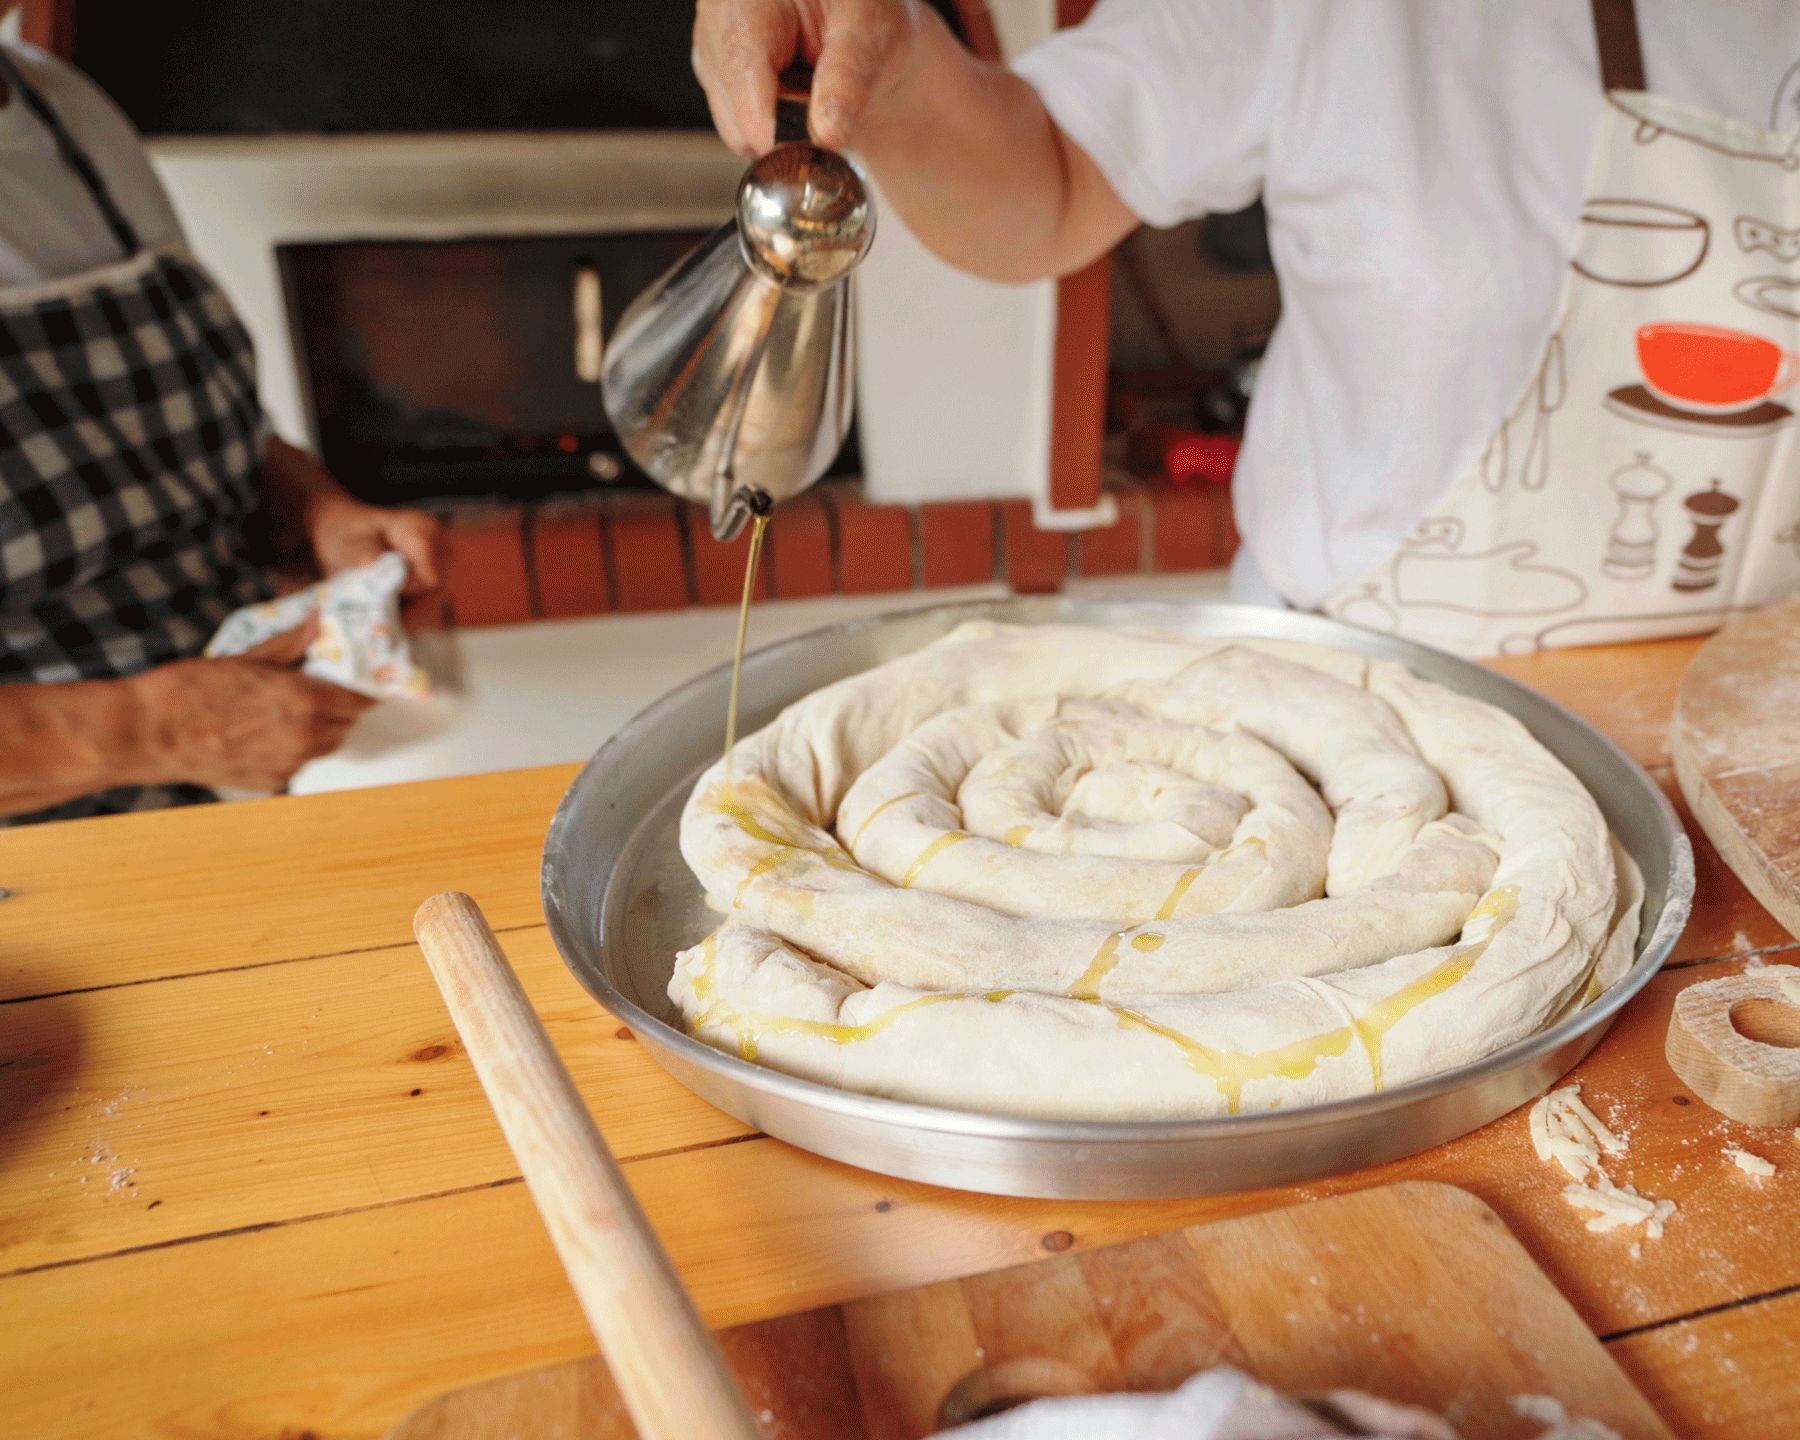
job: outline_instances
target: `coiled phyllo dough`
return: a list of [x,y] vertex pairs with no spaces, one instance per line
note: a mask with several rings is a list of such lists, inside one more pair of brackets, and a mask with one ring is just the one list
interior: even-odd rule
[[981,1111],[1074,1119],[1156,1119],[1257,1111],[1366,1093],[1465,1064],[1537,1031],[1595,996],[1630,966],[1642,884],[1583,786],[1511,716],[1385,663],[1319,647],[1255,640],[1194,640],[1072,626],[1017,627],[977,621],[912,654],[818,691],[795,704],[701,777],[681,818],[681,851],[724,923],[677,961],[669,992],[696,1036],[762,1064],[852,1090]]

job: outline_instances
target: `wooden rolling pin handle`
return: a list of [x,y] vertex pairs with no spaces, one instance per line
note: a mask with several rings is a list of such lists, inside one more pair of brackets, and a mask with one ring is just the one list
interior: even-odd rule
[[684,1289],[479,908],[468,895],[445,892],[426,901],[413,918],[416,937],[642,1440],[761,1440],[735,1379]]

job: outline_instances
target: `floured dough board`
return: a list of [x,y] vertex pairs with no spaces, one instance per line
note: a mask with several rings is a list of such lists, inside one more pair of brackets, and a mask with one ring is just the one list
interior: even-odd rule
[[[1514,1440],[1540,1432],[1515,1407],[1519,1396],[1546,1396],[1632,1440],[1674,1440],[1671,1434],[1497,1217],[1477,1198],[1445,1185],[1409,1182],[742,1326],[719,1336],[771,1440],[914,1440],[1014,1395],[1170,1389],[1200,1368],[1229,1362],[1292,1394],[1349,1386],[1449,1413],[1466,1440]],[[390,1433],[389,1440],[489,1440],[530,1434],[572,1440],[626,1440],[634,1434],[601,1361],[589,1358],[459,1389],[420,1410]]]
[[1731,622],[1702,647],[1679,684],[1670,749],[1681,789],[1704,832],[1740,879],[1789,932],[1800,937],[1800,595]]

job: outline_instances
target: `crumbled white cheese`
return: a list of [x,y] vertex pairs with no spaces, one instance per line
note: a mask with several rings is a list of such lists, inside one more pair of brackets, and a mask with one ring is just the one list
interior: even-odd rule
[[1628,1145],[1579,1098],[1580,1086],[1578,1082],[1546,1094],[1532,1107],[1529,1124],[1534,1148],[1541,1161],[1558,1163],[1575,1183],[1565,1186],[1564,1197],[1574,1207],[1593,1212],[1585,1225],[1590,1231],[1604,1232],[1628,1225],[1641,1225],[1649,1238],[1661,1238],[1666,1220],[1676,1212],[1675,1202],[1640,1196],[1633,1187],[1618,1188],[1602,1168],[1602,1156],[1623,1155]]
[[1789,1003],[1800,1005],[1800,972],[1792,975],[1784,975],[1780,980],[1779,985],[1781,997]]
[[1638,1194],[1633,1186],[1618,1187],[1600,1171],[1591,1186],[1578,1184],[1565,1187],[1564,1198],[1575,1207],[1596,1212],[1586,1223],[1587,1230],[1603,1233],[1627,1225],[1643,1224],[1649,1238],[1661,1238],[1665,1221],[1676,1212],[1674,1201],[1653,1200]]
[[1511,1407],[1517,1415],[1538,1425],[1551,1427],[1540,1436],[1540,1440],[1620,1440],[1619,1432],[1600,1422],[1584,1417],[1571,1417],[1563,1404],[1552,1396],[1519,1393],[1511,1398]]
[[1535,1150],[1541,1160],[1557,1162],[1575,1180],[1580,1181],[1599,1171],[1601,1154],[1615,1155],[1624,1153],[1625,1143],[1579,1099],[1580,1084],[1576,1083],[1548,1093],[1537,1102],[1530,1115],[1530,1128]]
[[1726,1146],[1724,1153],[1741,1170],[1759,1179],[1774,1175],[1778,1168],[1768,1159],[1736,1146]]

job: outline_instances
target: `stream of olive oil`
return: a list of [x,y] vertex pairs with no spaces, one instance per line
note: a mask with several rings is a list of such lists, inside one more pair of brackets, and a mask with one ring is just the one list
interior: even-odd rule
[[725,732],[725,752],[727,775],[731,772],[731,757],[737,740],[741,676],[746,644],[748,622],[764,536],[770,516],[759,514],[752,517],[752,526],[746,560],[745,575],[736,635]]

